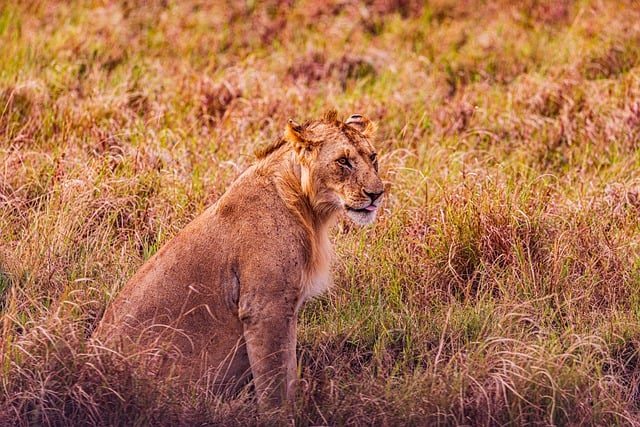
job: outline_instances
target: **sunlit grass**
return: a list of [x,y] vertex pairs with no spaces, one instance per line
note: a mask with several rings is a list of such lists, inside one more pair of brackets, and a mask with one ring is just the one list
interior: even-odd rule
[[301,313],[298,337],[300,392],[293,408],[262,420],[310,425],[505,425],[628,425],[639,421],[640,275],[640,157],[640,12],[635,1],[463,2],[442,0],[427,2],[245,2],[224,4],[191,2],[10,2],[0,5],[0,327],[0,424],[199,424],[245,425],[258,423],[250,388],[234,399],[220,399],[199,383],[187,394],[174,390],[171,381],[153,381],[131,360],[86,342],[108,304],[143,261],[218,197],[250,162],[255,149],[274,140],[289,118],[303,121],[336,107],[344,118],[356,111],[377,120],[381,173],[389,190],[378,222],[362,230],[342,221],[333,235],[336,251],[333,291],[309,303]]

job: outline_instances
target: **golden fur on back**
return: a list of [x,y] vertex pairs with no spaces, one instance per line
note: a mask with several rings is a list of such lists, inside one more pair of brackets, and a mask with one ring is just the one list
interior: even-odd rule
[[189,224],[140,268],[109,307],[93,338],[119,351],[132,353],[151,347],[165,349],[154,357],[157,375],[174,374],[186,382],[204,379],[219,391],[235,390],[252,376],[260,405],[277,405],[292,396],[296,370],[296,327],[298,310],[308,297],[319,294],[329,287],[332,252],[328,231],[343,211],[357,223],[363,225],[374,221],[384,188],[378,176],[376,155],[369,139],[374,128],[370,121],[357,114],[342,122],[332,110],[321,119],[298,124],[290,120],[281,138],[257,153],[257,162],[243,173],[219,200]]

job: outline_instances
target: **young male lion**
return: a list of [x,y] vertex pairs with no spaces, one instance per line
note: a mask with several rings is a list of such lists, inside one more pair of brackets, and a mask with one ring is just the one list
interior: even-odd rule
[[357,224],[366,225],[374,220],[382,198],[383,185],[378,175],[376,154],[370,140],[374,124],[361,115],[352,115],[344,122],[338,120],[336,111],[329,111],[323,118],[299,125],[290,120],[282,138],[257,154],[258,161],[241,175],[218,201],[190,223],[138,270],[107,310],[92,338],[128,355],[148,347],[163,348],[162,357],[155,359],[158,375],[174,375],[186,381],[204,378],[220,392],[243,384],[252,375],[260,406],[275,406],[292,397],[296,370],[296,327],[298,310],[306,299],[325,290],[330,284],[329,270],[332,253],[328,232],[342,211]]

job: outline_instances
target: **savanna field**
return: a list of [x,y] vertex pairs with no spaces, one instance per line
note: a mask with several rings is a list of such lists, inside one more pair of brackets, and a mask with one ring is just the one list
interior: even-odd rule
[[376,143],[387,196],[376,223],[362,229],[342,220],[332,235],[336,251],[333,290],[305,305],[298,326],[299,391],[293,408],[271,414],[270,422],[295,425],[640,425],[640,1],[614,1],[344,0],[210,2],[200,1],[22,1],[0,0],[0,425],[251,425],[259,423],[250,388],[234,399],[220,399],[200,383],[189,393],[179,393],[169,381],[151,381],[125,357],[87,342],[105,309],[138,267],[201,211],[215,201],[254,158],[254,151],[277,139],[289,118],[299,121],[316,118],[334,107],[342,119],[359,112],[378,122]]

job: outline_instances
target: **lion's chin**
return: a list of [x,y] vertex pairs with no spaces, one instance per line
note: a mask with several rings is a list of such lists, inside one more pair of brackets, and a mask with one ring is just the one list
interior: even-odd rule
[[355,224],[361,226],[365,226],[371,224],[375,219],[377,215],[377,210],[355,210],[347,209],[346,214]]

